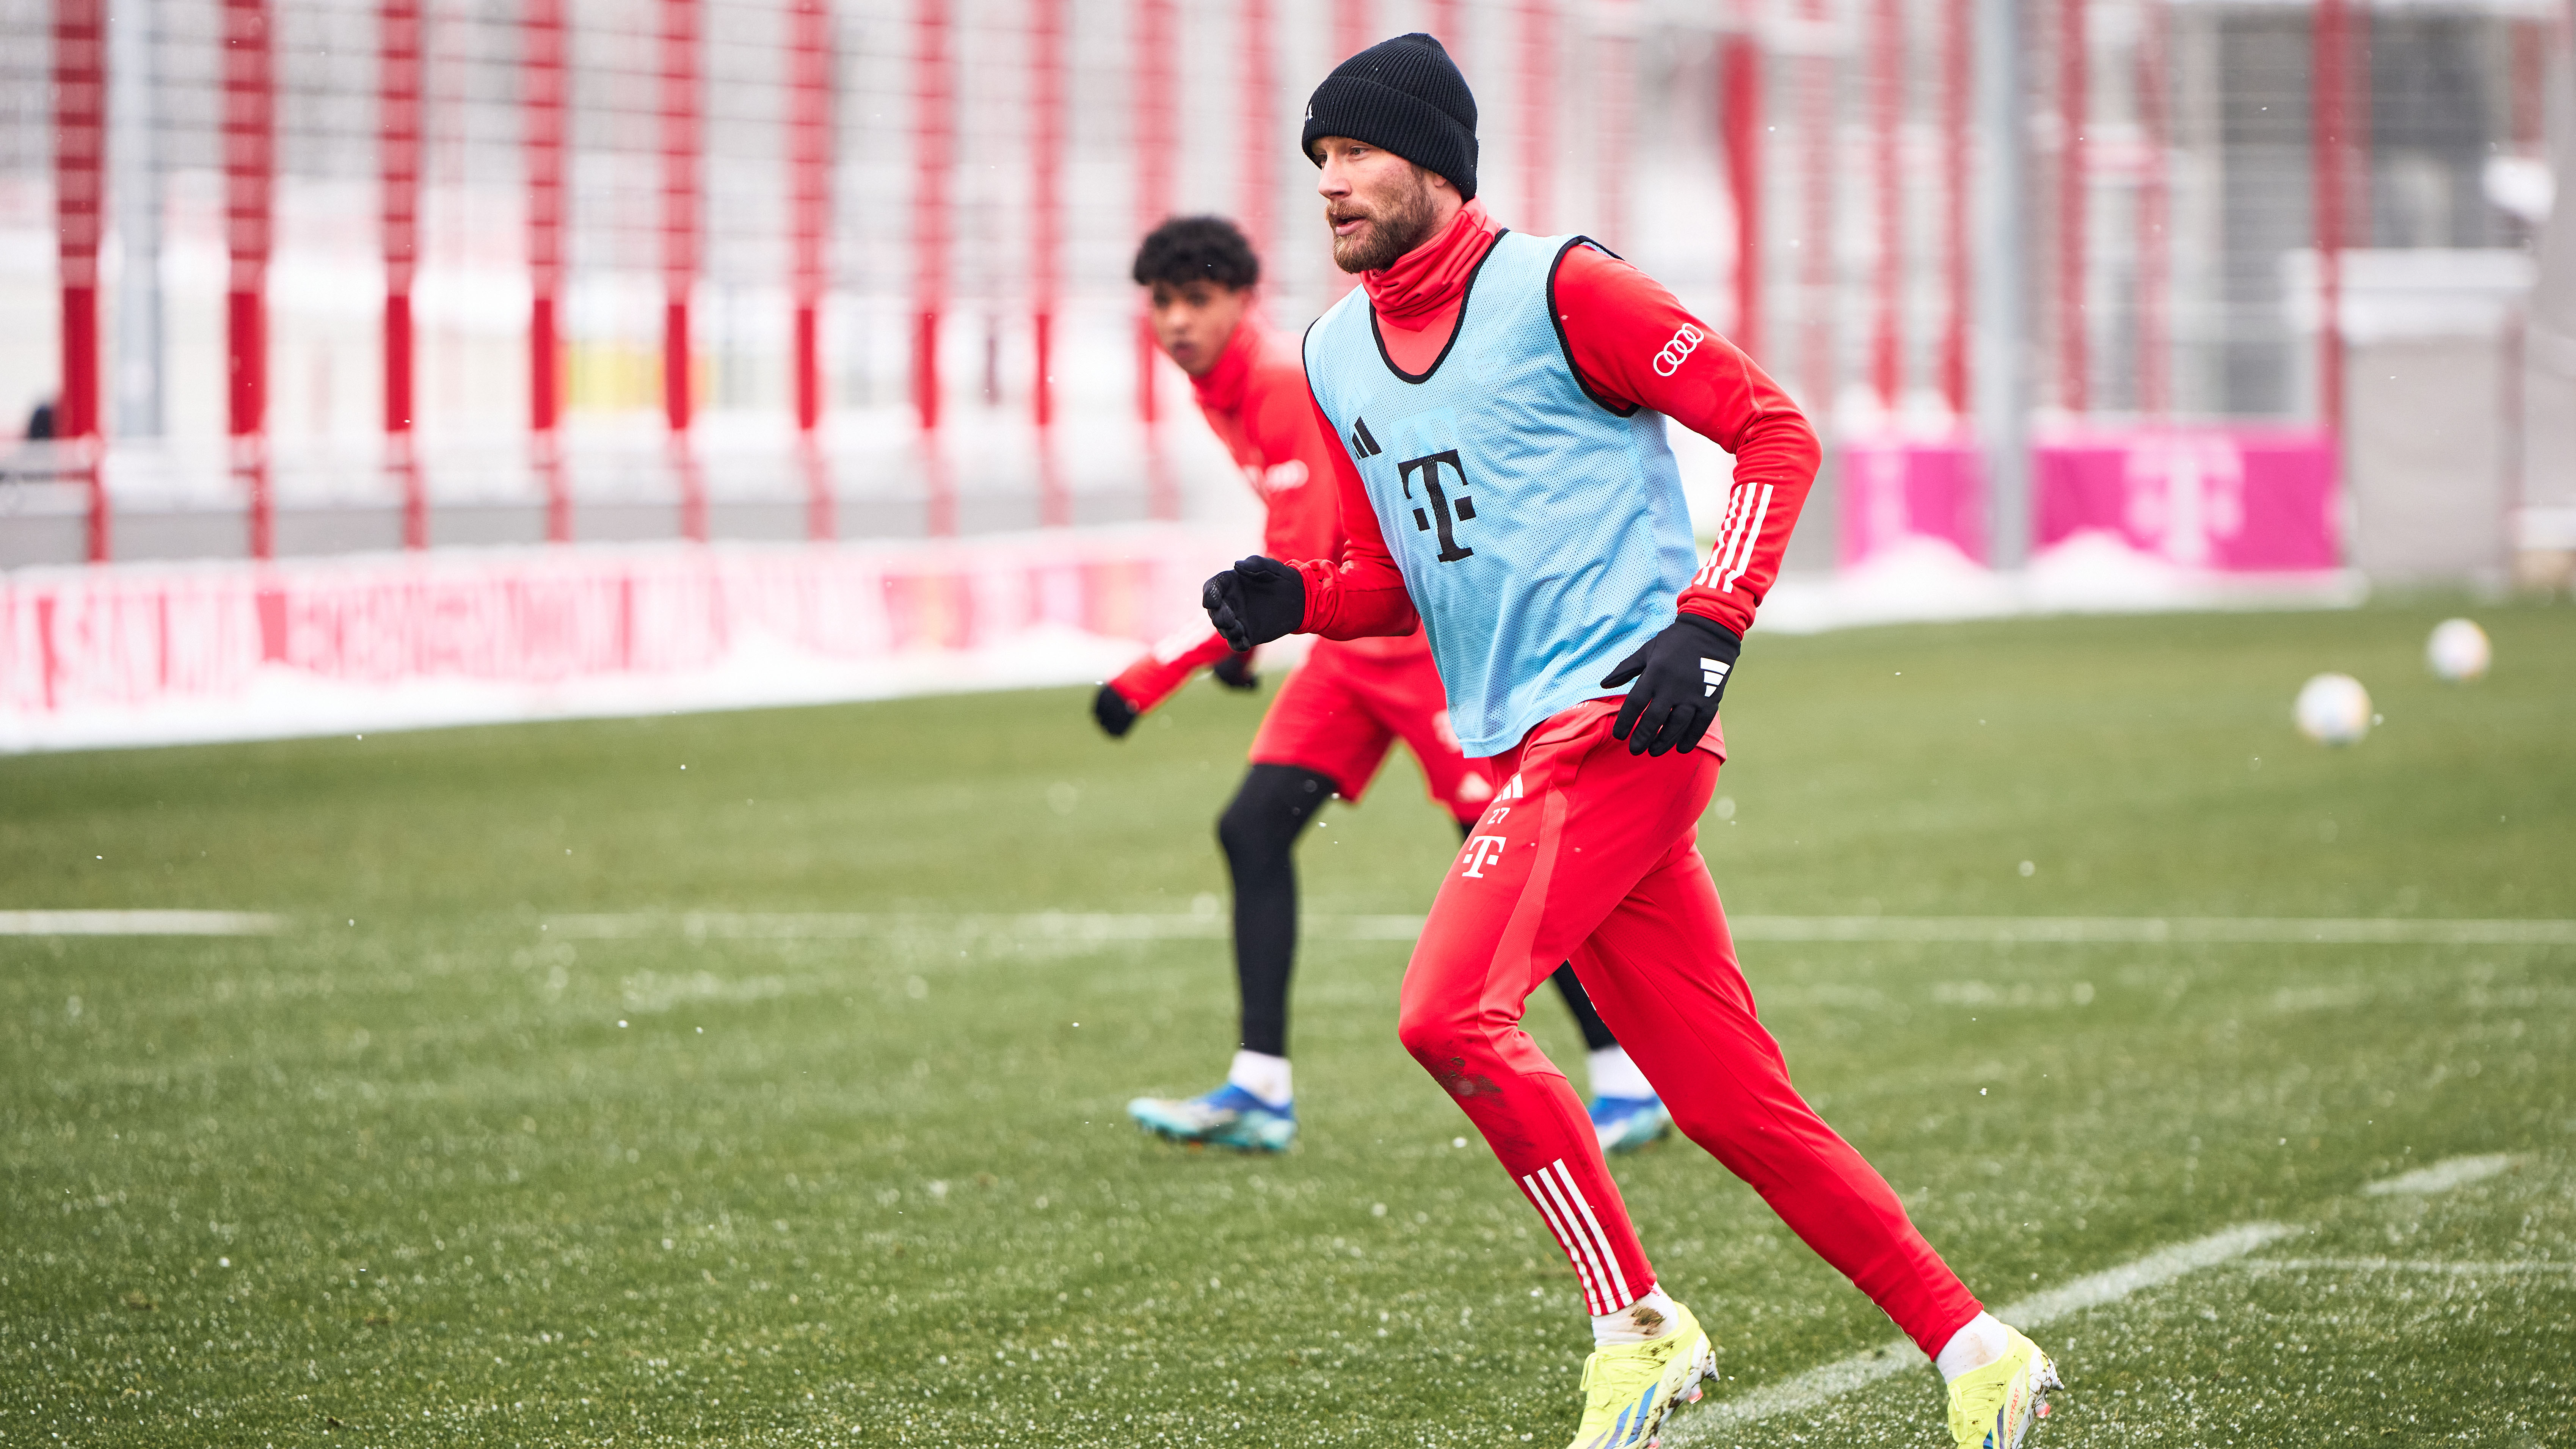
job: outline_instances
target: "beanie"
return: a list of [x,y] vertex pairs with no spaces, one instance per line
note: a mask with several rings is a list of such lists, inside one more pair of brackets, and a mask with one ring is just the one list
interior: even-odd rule
[[1300,148],[1320,167],[1315,145],[1320,138],[1339,136],[1381,147],[1453,182],[1463,199],[1473,199],[1477,190],[1476,103],[1464,78],[1436,37],[1418,31],[1370,46],[1338,65],[1309,98]]

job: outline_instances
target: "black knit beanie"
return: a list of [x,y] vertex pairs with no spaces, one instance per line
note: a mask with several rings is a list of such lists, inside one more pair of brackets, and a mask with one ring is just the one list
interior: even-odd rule
[[1382,42],[1354,55],[1332,71],[1309,98],[1300,148],[1320,167],[1315,145],[1323,137],[1340,136],[1386,149],[1451,181],[1466,200],[1477,192],[1476,104],[1463,76],[1436,37],[1419,31]]

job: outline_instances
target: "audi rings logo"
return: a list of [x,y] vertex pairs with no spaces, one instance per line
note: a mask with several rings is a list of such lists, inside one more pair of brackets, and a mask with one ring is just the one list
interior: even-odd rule
[[1685,323],[1661,350],[1654,359],[1654,369],[1659,376],[1668,378],[1674,375],[1687,358],[1704,338],[1704,333]]

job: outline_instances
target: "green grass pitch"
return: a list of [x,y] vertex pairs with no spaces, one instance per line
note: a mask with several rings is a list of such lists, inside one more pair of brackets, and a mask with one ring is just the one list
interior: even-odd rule
[[[284,913],[268,938],[0,938],[0,1444],[1555,1445],[1571,1432],[1586,1332],[1574,1277],[1456,1112],[1392,1041],[1401,940],[1311,939],[1302,957],[1294,1028],[1306,1141],[1281,1159],[1176,1152],[1123,1122],[1128,1096],[1212,1086],[1233,1043],[1230,969],[1213,935],[1085,942],[976,919],[1054,910],[1190,916],[1224,890],[1210,834],[1260,705],[1201,684],[1119,744],[1098,736],[1079,690],[847,707],[0,760],[0,908],[221,908]],[[2244,1222],[2290,1230],[2267,1248],[2049,1323],[2070,1384],[2037,1444],[2570,1444],[2576,1429],[2576,945],[1746,943],[1746,968],[1802,1087],[1886,1173],[1969,1284],[2000,1304]],[[1702,841],[1732,912],[1750,915],[2576,918],[2576,609],[2490,605],[2494,676],[2444,688],[2420,660],[2434,603],[2349,612],[2028,621],[1754,640],[1728,704],[1732,754]],[[1727,1399],[1888,1341],[1891,1326],[1698,1149],[1675,1140],[1616,1167],[1661,1273],[1720,1341]],[[1303,846],[1307,909],[1324,917],[1419,912],[1455,839],[1401,764]],[[1707,1403],[1676,1415],[1668,1443],[1940,1443],[1935,1376],[1916,1367],[1788,1418],[1728,1428]],[[2326,751],[2291,733],[2288,703],[2307,674],[2331,667],[2371,686],[2386,723],[2358,748]],[[875,935],[750,938],[681,928],[687,910],[875,913]],[[2372,1195],[2369,1184],[2468,1154],[2509,1154],[2507,1170],[2445,1191]],[[1579,1044],[1544,993],[1532,1027],[1562,1062]],[[654,914],[623,936],[576,935],[566,917]]]

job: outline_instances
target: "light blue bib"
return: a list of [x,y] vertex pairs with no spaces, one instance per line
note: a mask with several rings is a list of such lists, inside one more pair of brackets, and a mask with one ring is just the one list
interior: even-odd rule
[[1359,468],[1385,540],[1422,618],[1464,753],[1480,758],[1507,751],[1540,721],[1586,699],[1612,694],[1598,683],[1620,660],[1674,619],[1676,598],[1696,568],[1695,545],[1662,414],[1635,408],[1624,416],[1591,396],[1577,377],[1554,313],[1553,280],[1559,258],[1585,238],[1540,238],[1505,232],[1471,277],[1452,341],[1426,375],[1401,374],[1381,347],[1365,292],[1356,289],[1309,327],[1303,347],[1310,388]]

